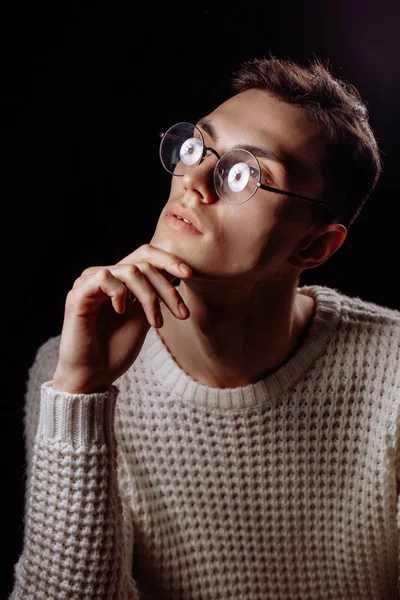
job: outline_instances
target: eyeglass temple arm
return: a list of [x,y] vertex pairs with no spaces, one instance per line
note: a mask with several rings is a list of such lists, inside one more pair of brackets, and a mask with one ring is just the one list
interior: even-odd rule
[[[332,219],[332,214],[330,205],[322,201],[321,201],[293,193],[277,189],[266,185],[259,182],[258,186],[265,190],[270,191],[284,195],[293,197],[305,200],[324,206],[328,210],[329,214],[329,219]],[[211,151],[219,159],[221,158],[219,154],[212,148],[204,147],[203,158],[207,151]],[[157,137],[162,138],[165,134],[165,132],[159,132]]]
[[324,206],[328,210],[329,214],[329,218],[332,219],[332,215],[331,208],[329,204],[325,202],[300,195],[295,193],[290,192],[281,190],[261,183],[259,183],[259,187],[265,190],[270,191],[284,195],[293,197],[305,200]]

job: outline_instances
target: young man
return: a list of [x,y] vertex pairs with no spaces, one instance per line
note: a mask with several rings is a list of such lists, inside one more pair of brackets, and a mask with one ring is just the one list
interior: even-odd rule
[[302,271],[322,265],[344,242],[348,230],[375,186],[381,171],[379,153],[363,102],[354,88],[337,80],[317,61],[305,67],[271,57],[245,63],[233,79],[233,95],[195,124],[181,122],[162,134],[160,160],[172,176],[171,192],[150,241],[116,264],[86,269],[67,296],[61,336],[47,341],[39,350],[31,368],[26,398],[25,429],[28,464],[24,548],[16,567],[12,600],[76,598],[263,600],[270,599],[386,599],[398,597],[398,516],[400,380],[400,312],[321,286],[298,286]]

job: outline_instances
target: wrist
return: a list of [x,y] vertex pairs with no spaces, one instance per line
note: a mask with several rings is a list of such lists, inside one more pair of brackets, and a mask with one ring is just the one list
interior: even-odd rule
[[51,387],[56,391],[74,394],[84,394],[103,393],[107,391],[107,387],[96,382],[91,382],[81,379],[67,377],[56,370],[56,371],[51,382]]

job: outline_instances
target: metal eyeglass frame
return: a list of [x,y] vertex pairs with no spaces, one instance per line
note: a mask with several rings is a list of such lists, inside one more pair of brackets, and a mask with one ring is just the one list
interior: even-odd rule
[[[328,210],[330,223],[332,220],[332,213],[330,205],[326,202],[283,190],[263,184],[260,180],[256,184],[256,188],[254,192],[245,202],[251,199],[259,188],[276,193],[308,201],[323,206]],[[205,145],[203,136],[199,128],[191,123],[187,122],[184,122],[198,130],[201,136],[201,140],[203,145],[203,153],[197,164],[198,167],[203,161],[208,151],[211,152],[217,157],[218,161],[221,160],[222,156],[213,148]],[[163,138],[171,128],[181,124],[181,122],[171,126],[166,132],[159,132],[160,144],[160,160],[165,169],[163,161],[161,159],[161,143]],[[244,150],[253,156],[259,167],[260,178],[261,180],[261,168],[258,160],[255,155],[247,150]],[[240,150],[240,148],[236,148],[236,150]],[[174,175],[177,176],[184,176],[182,175]],[[217,164],[214,168],[215,171]]]

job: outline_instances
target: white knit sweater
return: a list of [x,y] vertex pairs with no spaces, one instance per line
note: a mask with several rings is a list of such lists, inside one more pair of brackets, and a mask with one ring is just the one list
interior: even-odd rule
[[391,600],[399,597],[400,367],[400,312],[321,286],[302,286],[299,290],[316,298],[316,312],[308,334],[295,354],[278,370],[252,385],[229,389],[210,388],[193,380],[176,364],[155,329],[150,329],[137,361],[106,394],[79,395],[56,392],[50,386],[57,359],[59,336],[43,343],[30,370],[25,407],[25,429],[28,470],[23,551],[15,567],[13,600],[165,599],[200,600]]

